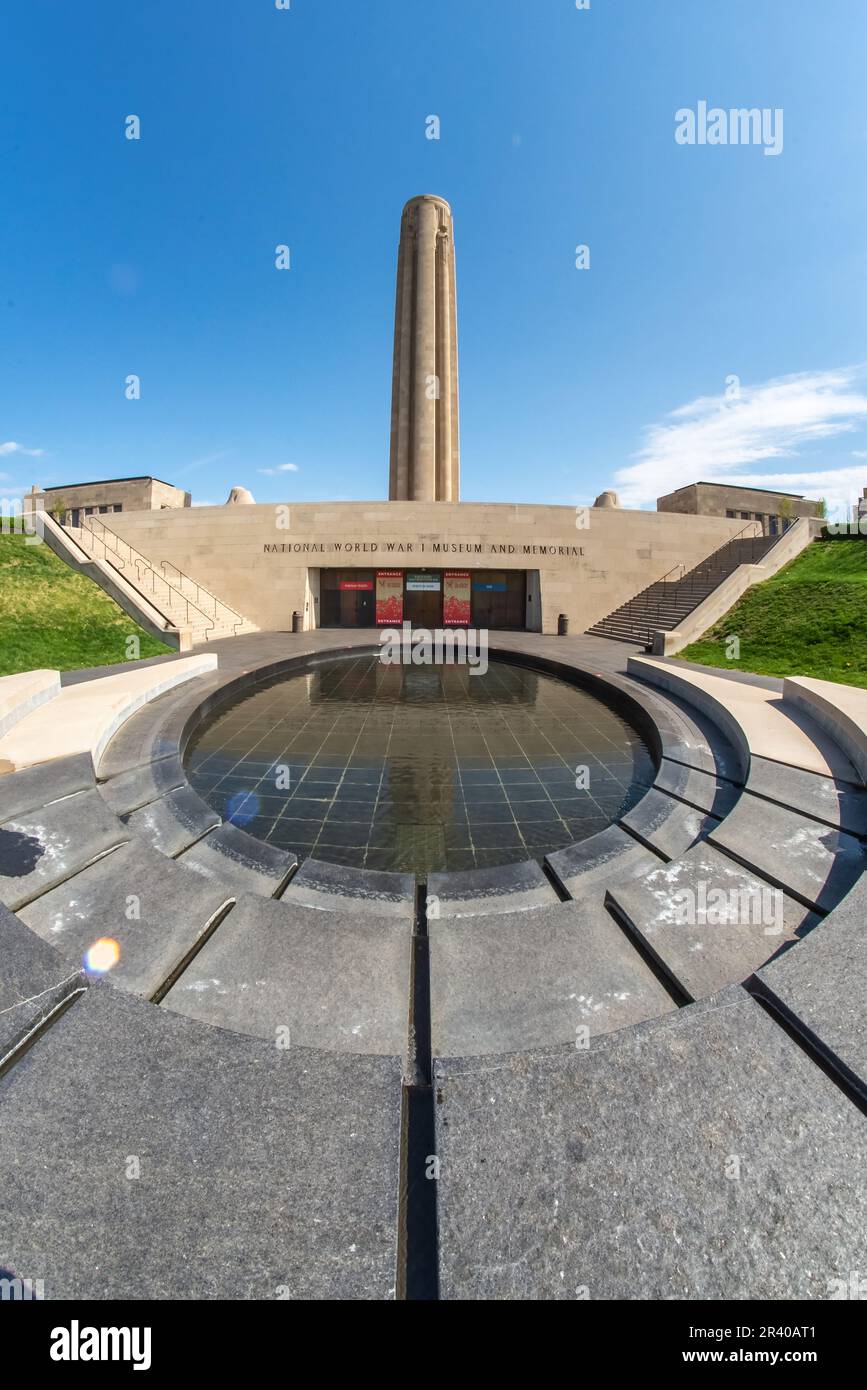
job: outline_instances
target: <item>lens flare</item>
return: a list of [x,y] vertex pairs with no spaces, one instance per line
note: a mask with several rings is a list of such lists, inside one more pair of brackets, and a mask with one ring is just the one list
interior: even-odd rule
[[260,803],[258,796],[254,792],[240,791],[231,796],[226,802],[225,818],[234,825],[241,827],[248,825],[259,813]]
[[116,964],[120,957],[120,948],[118,942],[110,938],[101,938],[92,944],[85,954],[84,959],[85,968],[92,973],[106,973]]

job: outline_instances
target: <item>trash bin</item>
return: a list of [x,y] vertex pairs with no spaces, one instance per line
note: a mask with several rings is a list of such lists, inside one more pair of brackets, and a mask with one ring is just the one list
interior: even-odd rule
[[293,635],[302,632],[302,624],[303,620],[301,612],[293,612],[292,621],[292,629]]
[[569,619],[567,615],[561,613],[558,617],[558,636],[564,636],[568,635],[569,627]]

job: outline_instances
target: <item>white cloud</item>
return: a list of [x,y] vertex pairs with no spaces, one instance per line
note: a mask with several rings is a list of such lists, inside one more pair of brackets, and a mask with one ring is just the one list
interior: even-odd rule
[[34,457],[39,457],[45,452],[41,449],[29,449],[14,441],[9,441],[4,443],[0,443],[0,456],[15,454],[19,454]]
[[274,476],[285,472],[296,473],[300,471],[298,466],[292,463],[280,465],[273,468],[263,468],[256,470],[261,474],[268,476]]
[[689,483],[702,480],[798,491],[825,497],[831,510],[846,506],[864,485],[863,470],[853,467],[819,470],[803,466],[785,473],[749,468],[768,460],[798,457],[800,447],[854,430],[867,419],[867,395],[864,390],[865,368],[861,367],[791,375],[754,386],[741,386],[738,398],[729,400],[723,395],[699,398],[681,407],[647,429],[643,446],[634,456],[635,462],[616,473],[616,485],[625,506],[653,505],[656,498]]

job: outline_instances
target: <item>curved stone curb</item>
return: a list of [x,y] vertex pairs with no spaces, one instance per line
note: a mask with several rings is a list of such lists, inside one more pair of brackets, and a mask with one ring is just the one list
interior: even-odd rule
[[451,918],[467,918],[482,915],[531,910],[558,902],[558,896],[536,861],[530,860],[498,867],[457,872],[429,874],[427,884],[427,921]]
[[413,917],[415,906],[415,878],[411,875],[359,869],[310,858],[304,861],[282,896],[281,901],[295,905],[327,911],[345,911],[351,904],[356,911],[385,916]]

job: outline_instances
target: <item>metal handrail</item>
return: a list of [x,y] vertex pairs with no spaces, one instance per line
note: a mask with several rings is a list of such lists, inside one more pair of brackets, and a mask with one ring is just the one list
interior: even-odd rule
[[218,607],[231,616],[229,621],[235,620],[233,628],[234,634],[237,635],[238,627],[243,626],[246,621],[239,613],[202,586],[196,580],[170,561],[161,561],[160,566],[164,573],[166,565],[170,566],[182,581],[186,580],[195,587],[198,601],[202,593],[214,602],[214,621],[216,621]]
[[[176,595],[185,605],[186,624],[190,627],[190,613],[191,607],[204,619],[208,635],[213,630],[216,621],[190,600],[188,596],[169,582],[164,575],[158,574],[152,563],[104,524],[100,517],[85,516],[83,529],[88,531],[94,542],[103,545],[104,558],[121,573],[126,563],[117,546],[110,546],[104,537],[108,536],[126,548],[130,565],[135,565],[138,589],[144,590],[146,586],[141,567],[151,576],[150,591],[156,596],[156,583],[162,584],[169,596]],[[175,624],[174,614],[162,613],[169,623]],[[104,534],[99,536],[94,529],[94,522],[100,526]]]
[[[757,536],[752,528],[760,523],[751,520],[743,528],[703,561],[684,574],[678,585],[687,595],[694,596],[696,589],[716,570],[725,566],[719,562],[728,550],[738,542],[742,543],[747,531],[751,532],[750,564],[756,552],[756,542],[763,542],[768,539],[761,531]],[[661,598],[657,598],[655,621],[648,628],[647,638],[649,642],[652,633],[660,628]]]

